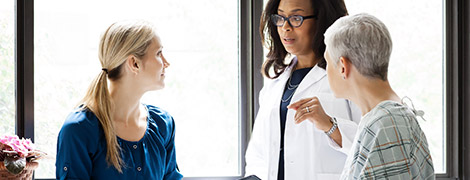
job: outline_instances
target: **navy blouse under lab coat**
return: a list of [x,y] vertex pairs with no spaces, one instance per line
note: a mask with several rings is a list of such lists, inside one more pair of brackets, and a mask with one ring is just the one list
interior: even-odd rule
[[120,174],[113,166],[108,166],[106,160],[106,143],[102,128],[96,116],[90,111],[82,111],[72,112],[67,118],[59,134],[58,139],[56,165],[56,179],[123,179],[140,180],[138,179],[152,180],[169,179],[167,180],[181,179],[182,176],[177,168],[174,140],[175,132],[174,120],[167,112],[155,106],[145,105],[148,111],[147,128],[145,134],[141,140],[134,142],[124,140],[118,137],[118,143],[122,149],[121,156],[125,164],[122,169],[124,173]]

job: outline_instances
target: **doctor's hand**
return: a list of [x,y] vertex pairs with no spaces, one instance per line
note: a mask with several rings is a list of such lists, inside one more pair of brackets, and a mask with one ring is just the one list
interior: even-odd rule
[[323,131],[325,132],[329,130],[332,126],[333,125],[331,121],[330,120],[331,117],[327,115],[323,109],[319,100],[317,97],[311,97],[313,98],[308,98],[302,99],[287,106],[288,109],[291,109],[296,111],[294,118],[295,119],[295,123],[298,124],[306,120],[308,120],[314,124],[318,129]]

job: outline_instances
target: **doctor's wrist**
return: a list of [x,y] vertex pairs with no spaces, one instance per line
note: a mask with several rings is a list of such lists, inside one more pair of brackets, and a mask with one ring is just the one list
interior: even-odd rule
[[332,125],[331,126],[328,130],[324,131],[327,136],[329,136],[336,130],[338,126],[337,121],[335,117],[330,117],[330,121]]
[[317,124],[316,124],[318,129],[324,132],[327,132],[333,125],[332,121],[331,120],[332,117],[331,117],[327,115],[326,116],[322,118],[322,120],[317,122]]

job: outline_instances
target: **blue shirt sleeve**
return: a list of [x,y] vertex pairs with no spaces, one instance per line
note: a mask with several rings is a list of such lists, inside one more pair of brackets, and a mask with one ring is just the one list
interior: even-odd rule
[[88,119],[86,112],[72,112],[67,118],[58,136],[56,166],[56,179],[90,179],[92,170],[92,157],[97,147],[99,135],[99,126]]
[[175,140],[175,128],[174,121],[173,117],[170,116],[169,120],[171,120],[167,128],[168,128],[169,137],[168,142],[165,147],[167,155],[166,158],[166,162],[168,162],[167,166],[166,167],[166,172],[164,178],[165,179],[171,180],[176,179],[182,179],[183,176],[180,174],[176,161],[175,143],[174,138]]

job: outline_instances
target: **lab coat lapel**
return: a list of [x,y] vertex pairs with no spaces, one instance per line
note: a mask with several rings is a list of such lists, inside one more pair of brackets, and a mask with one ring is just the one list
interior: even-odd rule
[[277,81],[272,89],[274,89],[274,90],[269,98],[271,98],[271,105],[275,106],[270,108],[278,109],[277,110],[277,116],[279,120],[279,112],[280,104],[285,87],[285,85],[290,76],[292,69],[293,68],[289,67],[287,68],[286,68],[285,72],[280,75],[275,81]]
[[[305,77],[304,77],[296,91],[291,100],[291,104],[304,98],[309,98],[313,96],[311,95],[317,94],[317,92],[322,85],[316,83],[324,82],[319,80],[326,76],[326,71],[318,66],[314,66]],[[286,133],[285,131],[286,135],[288,131],[292,131],[294,132],[290,132],[293,136],[297,136],[297,131],[296,131],[292,129],[296,129],[293,127],[300,128],[300,126],[296,126],[294,123],[294,115],[296,111],[289,109],[287,113],[286,126]],[[289,138],[285,138],[285,145],[290,143],[288,139]],[[313,87],[311,86],[316,86],[319,88]],[[303,126],[305,125],[300,125]]]
[[[314,66],[301,81],[299,86],[295,92],[291,100],[291,104],[301,99],[306,98],[310,98],[320,89],[313,86],[321,87],[321,84],[316,84],[323,81],[321,79],[326,76],[326,71],[321,68],[317,66]],[[306,134],[299,134],[299,132],[307,132],[299,130],[305,128],[309,129],[313,128],[309,126],[309,123],[305,123],[297,125],[294,124],[294,115],[296,111],[289,109],[287,112],[286,126],[284,144],[286,146],[294,146],[296,143],[290,141],[298,141],[294,139],[303,138]],[[284,153],[288,153],[289,150],[286,148]],[[314,130],[316,129],[311,129]]]
[[273,98],[270,100],[273,100],[271,104],[275,107],[273,107],[271,108],[277,109],[276,116],[279,121],[279,112],[280,104],[285,87],[287,81],[290,77],[292,70],[295,65],[295,60],[294,58],[294,63],[291,63],[291,65],[287,67],[285,71],[275,80],[276,82],[274,87],[272,87],[272,89],[276,90],[272,93],[270,98]]
[[[278,172],[278,162],[280,142],[280,105],[285,85],[290,76],[292,68],[295,63],[291,63],[291,64],[278,78],[274,80],[274,86],[270,88],[272,88],[272,92],[269,97],[270,105],[270,115],[269,121],[272,121],[269,123],[269,129],[270,133],[269,134],[270,138],[274,142],[268,142],[268,146],[271,148],[270,152],[269,167],[268,172]],[[269,176],[274,179],[276,174],[270,174]]]
[[[307,88],[308,90],[310,86],[312,86],[324,77],[326,76],[326,71],[322,68],[316,65],[315,65],[304,78],[301,82],[294,95],[293,99],[300,100],[298,99],[306,98],[308,97],[302,97],[296,98],[296,95],[302,95]],[[292,104],[295,101],[291,101]]]

